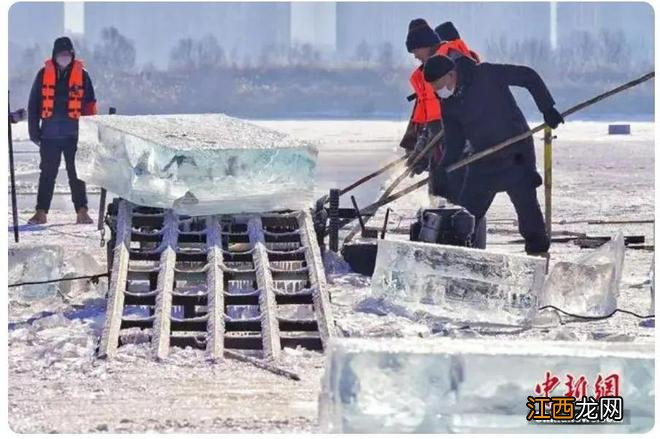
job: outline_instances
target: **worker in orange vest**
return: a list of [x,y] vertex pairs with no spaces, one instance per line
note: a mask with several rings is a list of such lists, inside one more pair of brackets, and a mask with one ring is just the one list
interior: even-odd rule
[[480,58],[478,54],[469,48],[465,42],[461,38],[457,30],[451,21],[440,24],[435,28],[435,32],[441,40],[441,50],[437,54],[448,56],[455,59],[457,54],[469,57],[478,63],[480,62]]
[[88,213],[85,183],[78,179],[75,167],[75,161],[78,139],[79,120],[80,116],[97,114],[95,93],[91,80],[81,61],[75,59],[75,52],[71,40],[65,36],[55,39],[51,58],[47,59],[44,66],[37,74],[31,90],[28,106],[28,123],[30,139],[40,148],[40,172],[37,198],[36,213],[27,223],[32,224],[42,224],[46,223],[62,155],[64,155],[69,184],[78,224],[89,224],[94,223]]
[[[469,49],[465,43],[459,38],[443,41],[439,35],[432,29],[424,19],[415,19],[410,22],[406,42],[407,49],[421,64],[411,73],[410,82],[414,92],[408,99],[415,101],[410,121],[400,145],[410,157],[408,164],[412,162],[413,152],[422,150],[431,139],[440,131],[442,118],[440,101],[432,87],[424,80],[423,67],[427,59],[436,54],[452,56],[465,56],[473,58],[478,62],[478,55]],[[430,155],[417,162],[413,169],[415,175],[424,172],[429,166]],[[433,161],[440,161],[442,149],[439,143],[432,151]],[[457,36],[458,33],[449,21],[439,26],[442,30],[449,23]]]

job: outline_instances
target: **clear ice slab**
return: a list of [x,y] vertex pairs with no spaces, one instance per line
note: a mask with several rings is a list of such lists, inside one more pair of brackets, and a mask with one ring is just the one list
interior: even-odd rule
[[[646,432],[654,425],[654,342],[619,343],[615,342],[575,342],[536,340],[497,340],[393,338],[358,339],[354,338],[333,338],[329,346],[319,405],[320,429],[325,433],[549,433]],[[598,378],[612,380],[612,374],[619,374],[619,396],[623,397],[624,415],[623,424],[577,425],[556,425],[538,424],[525,420],[529,410],[526,406],[528,396],[538,396],[536,385],[546,381],[546,371],[560,380],[549,396],[564,396],[567,391],[567,373],[577,379],[584,375],[587,396],[595,396]]]
[[77,168],[80,178],[90,184],[98,185],[119,196],[139,205],[174,209],[181,214],[199,215],[225,213],[260,212],[284,209],[300,210],[310,206],[313,195],[317,151],[312,144],[298,140],[280,132],[264,128],[221,114],[155,115],[136,116],[106,115],[81,118]]
[[616,309],[625,251],[625,244],[623,235],[619,232],[614,238],[597,249],[579,258],[573,262],[559,262],[554,265],[545,283],[541,306],[552,305],[570,313],[588,316],[601,316],[609,314]]
[[460,322],[475,322],[510,325],[530,325],[538,307],[538,297],[542,292],[545,270],[545,258],[489,252],[484,250],[407,241],[379,240],[376,264],[371,287],[373,297],[397,307],[404,307],[413,313],[417,311],[430,316]]
[[[8,248],[8,284],[12,284],[56,279],[62,277],[64,254],[63,247],[56,245],[15,244]],[[9,290],[10,297],[20,301],[41,299],[55,296],[58,291],[58,283],[27,285],[11,288]]]

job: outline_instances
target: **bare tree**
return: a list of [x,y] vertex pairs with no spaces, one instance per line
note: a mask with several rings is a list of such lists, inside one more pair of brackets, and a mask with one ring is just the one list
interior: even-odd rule
[[377,59],[379,65],[387,67],[392,67],[394,64],[394,52],[392,44],[389,42],[385,42],[379,46]]
[[101,40],[100,44],[95,45],[93,55],[95,63],[101,67],[108,68],[112,68],[121,71],[127,71],[132,70],[135,65],[136,57],[136,52],[133,41],[127,38],[123,35],[114,27],[109,27],[101,29]]
[[366,41],[362,40],[356,48],[355,53],[355,59],[365,63],[369,63],[372,57],[372,52],[370,47]]

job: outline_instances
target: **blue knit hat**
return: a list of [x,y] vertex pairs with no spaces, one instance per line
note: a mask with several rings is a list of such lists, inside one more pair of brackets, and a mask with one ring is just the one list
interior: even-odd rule
[[415,19],[410,22],[406,42],[407,51],[411,53],[415,49],[426,47],[432,47],[440,43],[440,39],[438,36],[425,20],[420,18],[421,19]]

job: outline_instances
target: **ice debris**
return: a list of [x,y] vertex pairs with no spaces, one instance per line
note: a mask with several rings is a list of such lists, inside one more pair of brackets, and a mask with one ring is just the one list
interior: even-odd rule
[[574,262],[557,262],[552,269],[545,283],[541,306],[551,305],[573,314],[589,316],[602,316],[613,312],[617,307],[617,301],[624,259],[625,247],[623,234],[618,233],[613,239],[592,252],[579,258]]
[[[8,283],[12,284],[56,279],[62,277],[63,261],[64,250],[60,245],[32,244],[17,244],[8,248]],[[44,283],[46,284],[26,285],[10,288],[9,293],[10,299],[15,299],[21,301],[27,301],[55,296],[58,291],[58,283]]]

